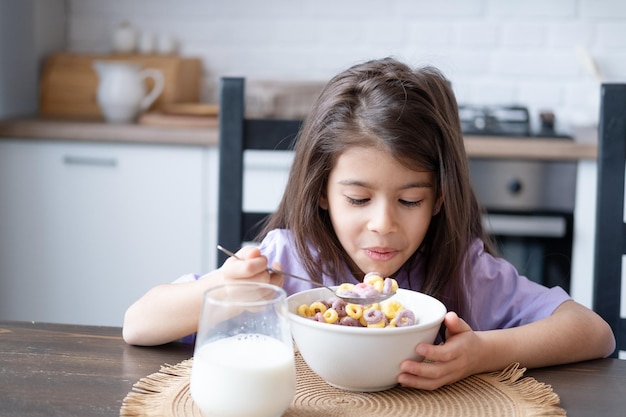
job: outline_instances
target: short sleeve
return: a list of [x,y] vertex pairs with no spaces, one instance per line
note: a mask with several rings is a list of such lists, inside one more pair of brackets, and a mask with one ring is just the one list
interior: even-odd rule
[[504,259],[495,257],[484,251],[484,243],[480,240],[476,240],[471,247],[469,254],[471,269],[471,276],[465,277],[468,293],[470,316],[466,319],[474,330],[489,330],[515,327],[536,321],[550,316],[558,306],[571,298],[562,288],[558,287],[549,288],[532,281],[518,273],[514,266]]
[[[269,232],[261,244],[259,248],[262,254],[267,257],[270,265],[276,262],[280,263],[282,269],[291,273],[304,277],[309,277],[305,269],[295,252],[291,232],[284,229],[277,229]],[[283,285],[283,289],[290,295],[314,287],[303,281],[286,278]]]

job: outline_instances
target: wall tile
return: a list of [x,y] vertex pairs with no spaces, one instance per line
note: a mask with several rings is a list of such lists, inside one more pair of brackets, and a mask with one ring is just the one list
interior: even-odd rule
[[577,60],[574,51],[579,45],[587,48],[610,81],[626,80],[626,2],[619,0],[445,0],[435,2],[428,0],[298,0],[274,0],[267,2],[252,0],[68,0],[68,49],[79,52],[106,52],[110,50],[110,32],[125,19],[142,31],[170,34],[179,40],[181,54],[201,57],[204,65],[203,101],[215,101],[219,77],[226,75],[238,75],[254,80],[272,79],[281,80],[324,81],[347,66],[372,58],[395,56],[412,65],[436,65],[452,80],[460,100],[495,101],[518,100],[532,107],[551,106],[562,110],[564,118],[579,112],[592,120],[597,113],[597,100],[582,99],[600,88]]

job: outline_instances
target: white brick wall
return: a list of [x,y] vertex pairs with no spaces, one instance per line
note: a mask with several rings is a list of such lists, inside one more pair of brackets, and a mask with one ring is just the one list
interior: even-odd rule
[[460,103],[521,103],[529,106],[535,117],[541,109],[554,109],[563,129],[572,123],[589,123],[597,119],[599,85],[578,63],[574,50],[578,44],[589,49],[608,81],[626,81],[626,1],[617,0],[387,0],[68,0],[68,48],[80,52],[105,52],[110,50],[110,32],[120,22],[128,20],[140,30],[173,35],[179,41],[181,55],[202,57],[204,64],[204,85],[202,95],[204,101],[215,101],[217,80],[224,75],[244,76],[251,80],[322,81],[355,62],[392,55],[414,65],[432,64],[441,68],[452,81]]

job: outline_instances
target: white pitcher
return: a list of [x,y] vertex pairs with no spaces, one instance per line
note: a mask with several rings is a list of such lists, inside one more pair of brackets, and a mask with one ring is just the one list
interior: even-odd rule
[[[99,77],[96,99],[106,121],[113,123],[126,123],[134,121],[138,114],[148,109],[164,90],[164,77],[161,70],[152,68],[142,69],[139,64],[117,61],[96,61],[92,64]],[[148,78],[154,79],[154,87],[147,93],[144,82]]]

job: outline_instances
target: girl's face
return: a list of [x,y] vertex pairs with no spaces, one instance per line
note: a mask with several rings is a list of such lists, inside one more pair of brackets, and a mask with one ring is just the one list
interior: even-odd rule
[[373,148],[351,147],[342,153],[330,173],[325,196],[320,201],[320,206],[329,212],[332,224],[340,242],[354,264],[364,273],[375,271],[387,276],[392,276],[418,248],[423,241],[433,215],[440,202],[435,194],[435,177],[433,172],[424,172],[414,171],[406,167],[384,151]]

